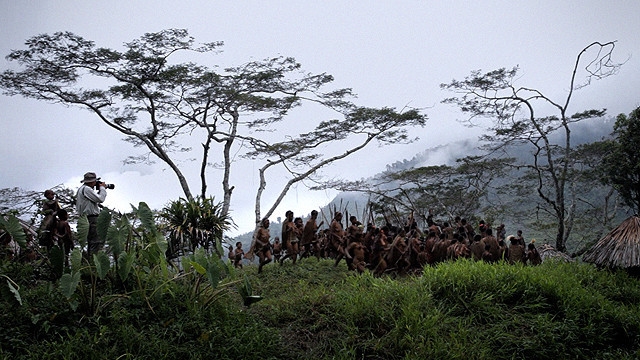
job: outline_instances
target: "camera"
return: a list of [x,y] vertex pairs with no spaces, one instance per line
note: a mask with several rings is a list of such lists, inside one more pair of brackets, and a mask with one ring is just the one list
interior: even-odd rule
[[96,189],[99,189],[100,186],[104,186],[107,189],[113,189],[115,188],[115,184],[108,184],[104,182],[98,182],[100,181],[96,182]]

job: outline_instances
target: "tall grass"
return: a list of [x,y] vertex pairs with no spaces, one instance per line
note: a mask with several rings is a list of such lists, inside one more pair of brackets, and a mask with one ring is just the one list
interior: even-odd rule
[[[270,298],[250,309],[270,326],[287,329],[280,333],[293,348],[302,349],[296,355],[304,357],[389,359],[422,358],[472,359],[602,358],[637,358],[639,346],[640,314],[638,310],[640,283],[622,272],[612,273],[598,270],[589,265],[549,262],[537,267],[502,264],[491,264],[463,260],[425,268],[422,276],[399,278],[385,277],[377,278],[368,273],[361,275],[349,274],[341,278],[327,262],[318,264],[318,273],[326,278],[333,274],[332,282],[323,281],[323,277],[315,278],[313,286],[304,275],[304,267],[274,268],[261,284]],[[311,340],[333,334],[329,340]]]
[[213,358],[228,359],[409,359],[634,359],[640,357],[640,281],[622,272],[601,271],[588,264],[547,262],[537,267],[476,262],[464,260],[425,268],[421,276],[375,277],[369,273],[359,275],[348,271],[343,263],[335,268],[332,261],[309,258],[295,264],[268,265],[260,275],[254,265],[238,271],[249,276],[254,293],[265,298],[249,307],[242,306],[240,294],[233,290],[208,307],[193,306],[189,288],[176,281],[167,291],[152,299],[152,308],[139,297],[121,298],[96,317],[80,317],[64,309],[65,299],[44,284],[22,287],[23,305],[11,304],[3,299],[0,305],[0,358],[115,359]]

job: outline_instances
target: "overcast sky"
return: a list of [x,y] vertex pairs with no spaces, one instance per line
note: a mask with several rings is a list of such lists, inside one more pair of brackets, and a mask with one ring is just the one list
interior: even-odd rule
[[[12,50],[24,48],[24,41],[35,34],[70,31],[95,42],[99,46],[122,50],[121,45],[146,33],[171,28],[186,28],[198,42],[224,41],[223,54],[215,58],[230,66],[280,55],[295,57],[308,72],[334,74],[336,87],[351,87],[358,96],[357,103],[366,106],[403,108],[407,106],[425,108],[430,119],[426,128],[414,131],[422,140],[411,145],[395,146],[388,149],[372,148],[370,152],[325,170],[324,175],[358,179],[382,171],[388,163],[409,158],[429,147],[477,136],[477,131],[468,130],[456,122],[464,116],[440,101],[451,94],[441,91],[439,85],[468,75],[471,70],[488,70],[519,65],[522,71],[519,85],[536,88],[561,101],[568,90],[570,74],[578,52],[593,41],[617,41],[614,60],[627,61],[617,76],[596,82],[576,94],[571,111],[579,111],[589,108],[607,108],[609,116],[628,112],[640,105],[640,24],[637,20],[640,4],[638,0],[618,1],[513,1],[374,1],[370,0],[312,1],[74,1],[68,0],[46,1],[0,0],[0,71],[12,66],[3,58]],[[127,155],[139,152],[85,110],[15,97],[0,96],[0,188],[15,187],[41,191],[61,183],[76,189],[84,172],[94,171],[106,181],[116,183],[116,190],[109,192],[106,205],[126,211],[129,203],[145,201],[155,209],[182,195],[174,175],[161,164],[154,166],[126,166],[121,162]],[[251,230],[258,164],[246,163],[231,183],[236,186],[231,214],[242,231]],[[301,185],[290,192],[273,218],[292,208],[297,215],[304,215],[330,201],[334,194],[330,192],[310,193]],[[221,199],[217,184],[209,184],[215,197]]]

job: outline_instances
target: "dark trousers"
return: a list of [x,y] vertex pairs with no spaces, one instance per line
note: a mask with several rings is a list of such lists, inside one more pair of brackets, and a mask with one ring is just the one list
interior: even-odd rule
[[87,239],[88,245],[88,254],[90,259],[92,254],[95,254],[102,249],[104,244],[99,240],[97,232],[97,225],[98,215],[94,215],[87,216],[89,224],[89,230]]

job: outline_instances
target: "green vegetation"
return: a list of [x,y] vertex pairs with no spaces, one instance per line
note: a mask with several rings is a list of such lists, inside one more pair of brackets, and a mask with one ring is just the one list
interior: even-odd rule
[[254,292],[265,298],[249,307],[243,306],[238,282],[205,306],[199,306],[200,299],[194,297],[193,281],[171,281],[153,295],[144,297],[134,290],[124,296],[99,298],[100,310],[91,316],[71,309],[66,298],[53,283],[39,280],[37,267],[10,262],[3,265],[2,273],[20,286],[21,306],[3,284],[0,311],[0,358],[111,359],[169,358],[276,359],[320,358],[397,359],[457,358],[474,359],[606,358],[629,359],[640,356],[640,281],[622,272],[601,271],[587,264],[546,262],[536,267],[476,262],[463,260],[426,268],[421,276],[376,278],[367,273],[360,275],[347,271],[344,265],[333,267],[333,261],[310,258],[293,265],[270,265],[258,276],[254,265],[229,276],[247,275]]

